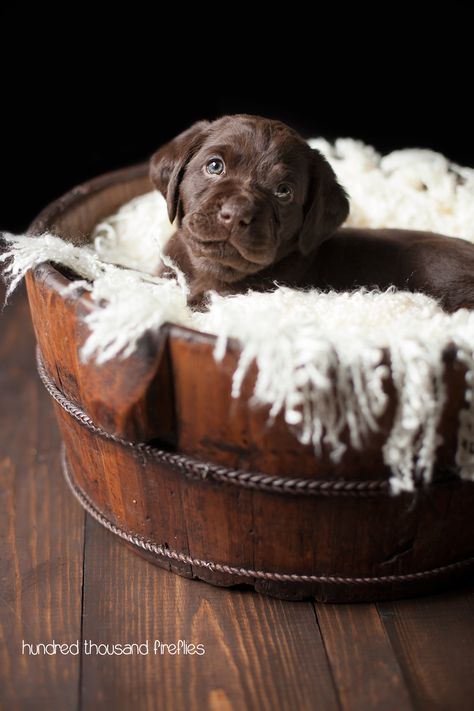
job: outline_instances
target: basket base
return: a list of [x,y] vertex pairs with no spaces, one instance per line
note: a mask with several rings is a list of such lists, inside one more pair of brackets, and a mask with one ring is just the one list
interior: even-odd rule
[[207,560],[197,559],[184,552],[180,552],[131,532],[127,532],[107,518],[73,480],[63,445],[61,453],[63,474],[70,489],[81,505],[92,517],[117,536],[134,552],[153,564],[189,579],[200,580],[219,587],[249,587],[260,593],[281,599],[297,601],[314,599],[320,602],[339,603],[368,602],[391,600],[436,593],[471,579],[474,571],[474,557],[433,569],[402,575],[393,575],[373,577],[345,577],[329,574],[307,575],[254,570]]

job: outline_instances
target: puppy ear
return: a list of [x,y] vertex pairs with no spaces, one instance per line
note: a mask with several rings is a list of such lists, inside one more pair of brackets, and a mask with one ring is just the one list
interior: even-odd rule
[[303,255],[307,255],[315,249],[325,240],[330,237],[345,220],[349,212],[349,201],[344,189],[340,186],[333,170],[327,161],[320,152],[313,148],[312,152],[307,202],[304,209],[304,220],[299,239],[299,248]]
[[149,177],[152,183],[162,194],[166,198],[169,220],[173,222],[179,212],[179,187],[184,174],[185,167],[193,155],[197,151],[204,139],[209,125],[209,121],[200,121],[195,124],[155,152],[150,159]]

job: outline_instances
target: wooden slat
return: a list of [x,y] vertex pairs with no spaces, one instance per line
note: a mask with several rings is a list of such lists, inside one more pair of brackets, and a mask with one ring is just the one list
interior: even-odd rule
[[73,502],[61,474],[59,464],[59,436],[50,400],[37,376],[34,364],[34,342],[25,294],[17,293],[0,320],[0,560],[0,706],[6,709],[76,709],[80,661],[78,656],[22,656],[22,639],[29,643],[74,642],[80,637],[84,514]]
[[435,709],[454,709],[458,711],[471,711],[474,703],[474,582],[462,590],[430,597],[378,604],[380,613],[406,678],[417,708],[428,711]]
[[[107,709],[111,708],[130,709],[214,709],[218,710],[256,708],[264,710],[305,709],[336,709],[338,705],[324,649],[311,603],[286,602],[261,596],[248,590],[225,590],[196,581],[190,581],[148,564],[124,546],[92,519],[88,519],[85,552],[84,638],[105,643],[150,642],[149,655],[133,656],[83,657],[82,708]],[[153,639],[168,643],[184,640],[191,644],[204,644],[205,655],[152,655],[151,650]]]
[[338,691],[342,709],[349,711],[368,711],[372,709],[387,711],[404,711],[413,708],[405,682],[396,657],[374,604],[346,605],[333,605],[316,603],[315,608],[332,671]]

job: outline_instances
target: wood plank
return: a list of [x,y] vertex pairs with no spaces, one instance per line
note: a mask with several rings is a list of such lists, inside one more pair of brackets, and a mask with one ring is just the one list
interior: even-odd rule
[[16,294],[0,320],[0,490],[2,513],[0,520],[0,708],[11,709],[49,708],[76,709],[81,691],[80,708],[184,708],[335,709],[471,709],[474,692],[474,583],[457,592],[432,597],[373,605],[330,605],[284,602],[260,596],[244,589],[228,591],[183,579],[147,564],[88,517],[83,638],[99,642],[123,643],[158,639],[167,644],[181,640],[206,646],[204,656],[162,654],[137,657],[83,657],[82,683],[79,656],[21,656],[21,640],[33,643],[81,639],[81,593],[84,513],[65,487],[59,468],[59,437],[50,401],[34,371],[34,343],[24,294]]
[[[86,530],[84,607],[84,640],[114,644],[149,641],[149,654],[130,656],[83,656],[82,708],[106,709],[118,707],[124,711],[131,709],[239,709],[251,708],[266,709],[335,709],[338,705],[326,656],[311,603],[287,602],[261,596],[247,589],[224,590],[201,582],[185,579],[149,564],[131,551],[93,520],[88,517]],[[154,639],[169,644],[184,640],[189,644],[204,645],[204,655],[153,654]]]
[[459,711],[469,711],[473,708],[474,688],[474,582],[457,591],[430,597],[377,604],[380,614],[395,650],[417,708],[428,711],[435,709],[455,709]]
[[29,643],[74,642],[80,637],[84,514],[73,502],[60,472],[59,457],[59,436],[51,403],[36,373],[34,362],[34,341],[25,293],[20,290],[5,310],[0,322],[0,504],[2,513],[0,520],[0,704],[4,709],[76,709],[77,703],[80,658],[72,655],[34,656],[22,655],[22,639]]
[[405,682],[396,657],[374,604],[338,605],[315,603],[316,612],[324,642],[341,703],[342,709],[350,711],[368,711],[372,709],[387,711],[403,711],[413,708]]

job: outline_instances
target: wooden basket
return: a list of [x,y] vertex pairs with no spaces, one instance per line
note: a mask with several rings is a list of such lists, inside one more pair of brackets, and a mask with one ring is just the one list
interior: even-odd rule
[[[447,382],[450,394],[440,426],[445,442],[439,450],[434,484],[413,494],[389,495],[389,470],[384,466],[381,450],[393,419],[397,399],[392,383],[386,383],[391,401],[380,427],[361,453],[350,448],[337,466],[332,463],[327,452],[317,459],[311,446],[301,445],[280,416],[268,427],[268,408],[248,406],[257,372],[254,365],[245,380],[240,399],[231,399],[231,379],[239,358],[239,343],[233,340],[222,363],[213,358],[214,336],[166,323],[157,334],[147,333],[132,356],[102,364],[80,362],[78,352],[88,334],[83,318],[93,306],[87,291],[78,298],[63,298],[59,290],[71,280],[65,271],[45,262],[27,275],[28,296],[38,344],[39,373],[53,398],[64,445],[62,468],[73,492],[92,515],[147,559],[178,574],[220,585],[248,584],[258,591],[285,598],[300,599],[313,596],[322,601],[364,601],[427,593],[468,575],[474,568],[474,484],[460,480],[453,474],[459,410],[464,400],[464,367],[455,360],[453,348],[445,352]],[[129,200],[152,189],[146,163],[102,176],[77,187],[47,207],[29,227],[30,235],[51,231],[76,243],[87,242],[94,225]]]

